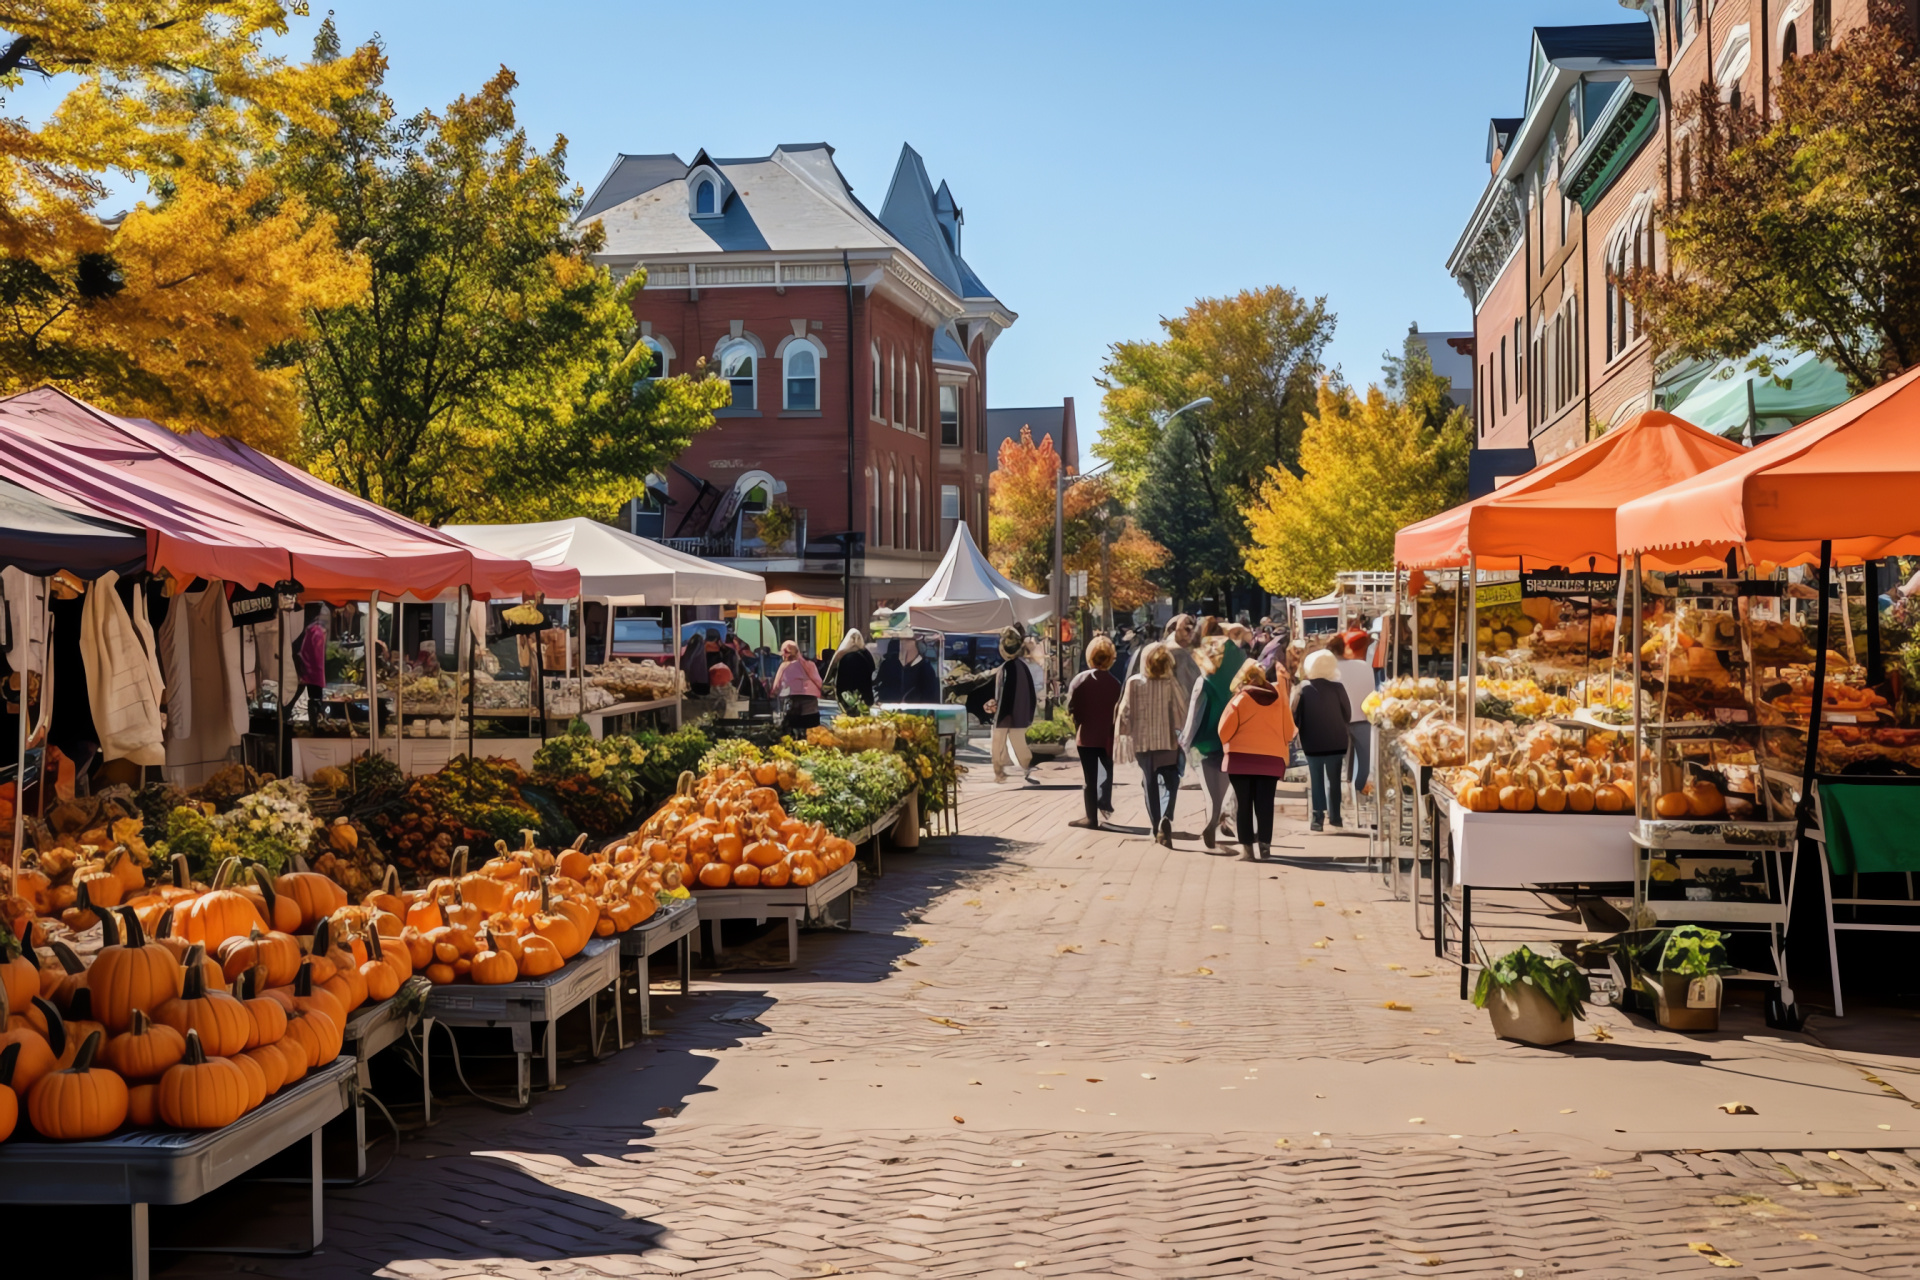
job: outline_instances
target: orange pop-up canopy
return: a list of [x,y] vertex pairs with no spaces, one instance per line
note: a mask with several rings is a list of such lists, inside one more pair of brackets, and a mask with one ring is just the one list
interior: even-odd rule
[[1617,567],[1615,516],[1622,504],[1714,468],[1744,452],[1743,447],[1664,412],[1644,412],[1625,425],[1487,495],[1400,530],[1395,539],[1396,562],[1402,567],[1427,569],[1464,567],[1471,555],[1480,569],[1514,569],[1523,559],[1542,567],[1557,565],[1576,570],[1592,558],[1596,570],[1611,572]]
[[1920,369],[1916,368],[1707,472],[1629,503],[1619,511],[1617,547],[1621,553],[1648,552],[1677,567],[1702,567],[1723,561],[1728,551],[1739,547],[1750,563],[1808,563],[1818,561],[1821,541],[1831,540],[1834,564],[1849,564],[1891,555],[1920,553]]

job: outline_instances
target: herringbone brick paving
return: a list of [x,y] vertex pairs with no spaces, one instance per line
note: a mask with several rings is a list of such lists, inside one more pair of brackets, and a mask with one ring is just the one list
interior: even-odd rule
[[[1546,1073],[1566,1070],[1554,1053],[1495,1042],[1397,903],[1371,877],[1306,860],[1256,865],[1203,857],[1191,839],[1170,854],[1137,835],[1069,830],[1078,796],[1064,786],[994,788],[974,778],[966,785],[965,838],[889,857],[886,877],[861,890],[851,933],[807,934],[796,971],[761,966],[785,946],[728,953],[734,971],[702,978],[692,998],[655,995],[660,1036],[600,1064],[564,1067],[563,1088],[518,1117],[464,1105],[406,1144],[382,1181],[329,1195],[325,1252],[299,1261],[189,1256],[166,1275],[259,1271],[285,1277],[904,1276],[1660,1276],[1716,1270],[1704,1244],[1753,1274],[1920,1275],[1920,1166],[1906,1150],[1820,1149],[1817,1134],[1791,1150],[1628,1151],[1544,1130],[1462,1137],[1402,1129],[1403,1115],[1381,1116],[1372,1131],[1319,1134],[1230,1125],[1218,1132],[1152,1131],[1090,1114],[1073,1128],[886,1125],[878,1100],[836,1070],[925,1065],[930,1103],[959,1120],[984,1090],[941,1092],[978,1062],[982,1079],[1061,1056],[1118,1079],[1133,1068],[1292,1058],[1454,1070],[1448,1056]],[[794,1074],[796,1090],[829,1090],[830,1126],[732,1120],[765,1099],[741,1098],[731,1064],[753,1062]],[[1656,1055],[1684,1041],[1597,1009],[1621,1046]],[[1121,787],[1121,822],[1141,827],[1137,788]],[[1824,1053],[1808,1038],[1757,1052]]]

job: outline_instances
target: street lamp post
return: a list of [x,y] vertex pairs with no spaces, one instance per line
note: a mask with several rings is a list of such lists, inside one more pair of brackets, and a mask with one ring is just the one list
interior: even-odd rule
[[[1064,677],[1065,625],[1067,590],[1064,568],[1064,494],[1068,486],[1095,478],[1105,469],[1070,477],[1066,475],[1063,459],[1056,473],[1056,518],[1053,557],[1053,584],[1055,601],[1054,628],[1056,637],[1053,687],[1058,688]],[[1212,406],[1214,402],[1210,397],[1201,397],[1174,410],[1163,423],[1163,430],[1182,414]],[[1103,539],[1103,593],[1107,594],[1107,627],[1112,627],[1109,583],[1106,562],[1106,544]],[[1050,690],[1047,702],[1049,716],[1052,710],[1053,698]]]

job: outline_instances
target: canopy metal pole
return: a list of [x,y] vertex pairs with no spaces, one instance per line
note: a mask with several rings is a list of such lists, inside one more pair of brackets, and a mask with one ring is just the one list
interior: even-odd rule
[[[17,734],[17,755],[11,851],[11,891],[16,893],[23,854],[26,777],[26,757],[29,739],[29,702],[32,672],[23,668],[18,674],[21,682]],[[50,617],[50,577],[42,578],[42,605],[41,610],[43,641],[41,648],[42,673],[41,701],[45,702],[51,695],[51,684],[45,669],[50,646],[44,640],[46,622]],[[31,657],[31,643],[22,646]]]
[[586,616],[584,610],[584,593],[576,597],[576,623],[578,667],[576,682],[577,697],[580,718],[584,723],[587,710],[584,695],[587,643]]
[[670,606],[671,630],[670,646],[672,651],[668,661],[680,674],[676,683],[675,720],[676,729],[683,725],[683,712],[685,693],[679,686],[683,684],[691,685],[683,662],[681,635],[681,606],[676,602]]
[[[380,733],[377,664],[377,651],[379,624],[379,590],[370,593],[368,625],[363,640],[363,652],[369,703],[370,751],[377,756],[384,753]],[[397,763],[398,751],[396,747],[395,758]]]
[[281,598],[276,588],[276,667],[277,745],[275,771],[291,774],[292,770],[287,759],[287,704],[285,671],[287,612],[282,605]]
[[1814,673],[1800,801],[1796,814],[1795,849],[1810,823],[1814,799],[1814,779],[1817,767],[1818,738],[1821,728],[1827,668],[1829,613],[1829,588],[1832,554],[1831,540],[1822,540],[1819,571]]
[[471,622],[471,586],[463,584],[459,589],[458,602],[459,615],[456,632],[456,669],[458,677],[456,688],[456,707],[459,699],[459,691],[463,683],[466,693],[466,720],[468,756],[472,756],[474,732],[473,712],[474,694],[474,667],[472,651],[473,637]]
[[1465,695],[1466,758],[1470,761],[1474,758],[1474,735],[1476,714],[1477,690],[1478,625],[1477,620],[1477,556],[1470,554],[1468,559],[1466,593],[1466,625],[1472,637],[1469,645]]
[[1631,603],[1632,617],[1632,685],[1634,737],[1632,747],[1635,765],[1635,797],[1636,817],[1643,816],[1644,800],[1649,784],[1646,774],[1646,739],[1643,721],[1641,692],[1643,679],[1643,627],[1641,555],[1635,551],[1632,563]]

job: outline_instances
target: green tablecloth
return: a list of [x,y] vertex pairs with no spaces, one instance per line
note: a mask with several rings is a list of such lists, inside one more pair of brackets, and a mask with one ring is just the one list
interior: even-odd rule
[[1821,779],[1819,786],[1829,865],[1834,874],[1920,871],[1920,782],[1856,784]]

